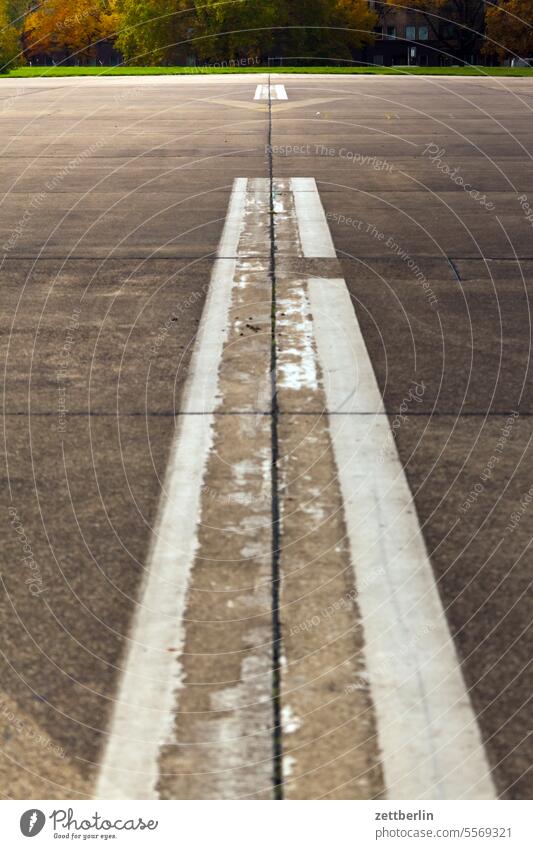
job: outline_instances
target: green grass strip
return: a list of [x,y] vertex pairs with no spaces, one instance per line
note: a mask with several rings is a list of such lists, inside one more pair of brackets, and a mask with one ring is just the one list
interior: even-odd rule
[[296,74],[368,75],[424,76],[428,75],[451,76],[475,76],[526,77],[533,76],[533,68],[483,67],[479,66],[463,67],[354,67],[350,66],[294,67],[262,66],[242,67],[216,67],[212,66],[182,67],[142,67],[138,66],[100,67],[74,67],[68,66],[38,67],[19,67],[6,74],[0,75],[0,79],[46,77],[98,76],[178,75],[245,74],[287,73]]

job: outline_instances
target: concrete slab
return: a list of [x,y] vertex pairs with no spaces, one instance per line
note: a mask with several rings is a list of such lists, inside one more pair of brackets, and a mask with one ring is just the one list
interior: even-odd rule
[[21,415],[1,419],[6,448],[2,468],[4,518],[1,615],[5,634],[2,667],[2,700],[27,729],[35,728],[48,742],[39,744],[33,737],[9,733],[14,724],[4,717],[3,727],[10,742],[2,760],[2,794],[37,799],[50,793],[52,798],[81,798],[92,793],[92,782],[111,707],[125,639],[143,571],[149,531],[154,519],[161,479],[164,474],[173,420],[165,417],[70,417],[67,432],[59,439],[54,417]]
[[529,726],[531,679],[530,652],[532,639],[530,608],[531,580],[529,557],[532,518],[529,509],[531,453],[531,419],[527,417],[492,416],[488,418],[447,416],[409,417],[398,431],[397,441],[415,497],[442,598],[487,747],[500,794],[517,800],[530,797],[528,772],[532,754]]

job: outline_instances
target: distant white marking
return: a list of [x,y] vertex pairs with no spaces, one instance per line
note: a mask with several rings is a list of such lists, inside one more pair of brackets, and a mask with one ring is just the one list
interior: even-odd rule
[[331,237],[324,210],[318,192],[315,180],[311,178],[293,178],[290,183],[293,192],[300,239],[304,257],[313,258],[336,258],[336,252]]
[[388,799],[494,799],[496,795],[489,766],[435,582],[409,486],[397,452],[374,373],[344,279],[310,279],[309,290],[315,337],[329,409],[352,414],[330,416],[329,423],[342,493],[364,631],[366,663],[376,714]]
[[243,226],[247,179],[237,179],[235,183],[196,343],[181,412],[190,413],[202,409],[209,414],[199,416],[181,415],[174,439],[158,518],[147,566],[144,585],[135,617],[107,742],[96,786],[96,797],[102,799],[157,799],[158,763],[161,746],[172,737],[177,691],[181,685],[181,668],[178,660],[184,644],[185,631],[183,622],[188,584],[197,546],[197,527],[204,474],[212,441],[213,410],[216,406],[219,365],[228,328],[228,318],[232,289],[235,284],[236,259],[240,234]]
[[261,84],[257,86],[254,97],[254,100],[277,100],[288,100],[288,96],[284,85],[279,84],[275,85]]

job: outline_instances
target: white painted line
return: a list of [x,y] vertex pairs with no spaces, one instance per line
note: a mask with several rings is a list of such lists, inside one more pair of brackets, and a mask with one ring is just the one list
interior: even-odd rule
[[254,100],[278,100],[288,100],[288,96],[284,85],[280,84],[275,85],[261,84],[257,86],[254,97]]
[[303,256],[309,258],[336,258],[336,254],[325,214],[314,178],[291,178],[291,188],[293,193],[299,233]]
[[[310,279],[309,294],[318,354],[329,409],[353,414],[330,416],[329,424],[340,481],[365,638],[366,663],[375,709],[388,799],[494,799],[496,795],[489,766],[435,582],[413,500],[383,406],[373,369],[344,279]],[[306,236],[306,219],[299,224]],[[316,225],[311,228],[315,239]]]
[[257,85],[256,91],[255,93],[254,100],[268,99],[268,86],[264,85]]
[[[197,545],[197,527],[204,473],[212,441],[213,415],[208,414],[200,416],[181,415],[171,451],[162,501],[148,561],[145,579],[130,638],[130,642],[112,718],[109,735],[97,781],[96,799],[157,799],[158,763],[161,747],[172,738],[177,691],[181,685],[179,655],[184,644],[184,617],[188,584]],[[243,222],[247,180],[238,178],[235,182],[225,225],[197,338],[181,410],[186,413],[198,410],[199,406],[210,412],[216,407],[219,365],[228,328],[228,316],[235,275],[237,250]],[[168,646],[178,648],[179,652],[168,652]]]

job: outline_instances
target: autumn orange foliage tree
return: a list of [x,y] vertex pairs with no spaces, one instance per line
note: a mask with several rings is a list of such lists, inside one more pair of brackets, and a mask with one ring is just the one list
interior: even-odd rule
[[501,58],[526,57],[533,57],[533,0],[504,0],[496,5],[488,7],[486,12],[488,41],[486,47],[486,52],[494,53]]
[[119,26],[119,18],[115,0],[43,0],[26,18],[23,34],[26,56],[45,54],[62,57],[75,54],[83,61],[92,58],[95,53],[95,44],[112,36]]

